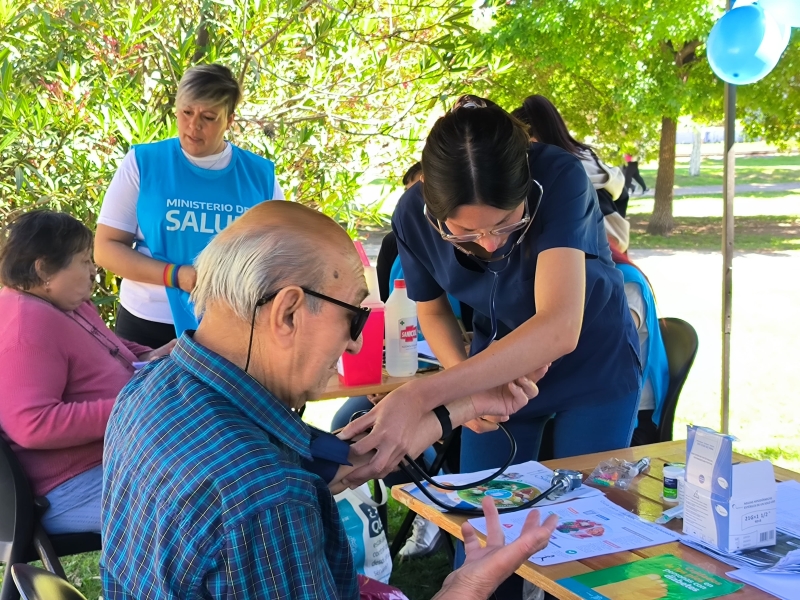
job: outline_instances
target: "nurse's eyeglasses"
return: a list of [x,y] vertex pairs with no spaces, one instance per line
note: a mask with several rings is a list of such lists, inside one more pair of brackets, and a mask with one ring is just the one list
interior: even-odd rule
[[[531,182],[535,185],[539,192],[533,211],[530,210],[530,203],[527,195],[524,201],[525,211],[523,217],[520,221],[493,229],[486,233],[478,233],[459,235],[452,234],[446,229],[446,225],[439,220],[432,218],[425,206],[424,213],[430,224],[439,232],[442,239],[452,244],[459,250],[484,262],[494,262],[502,260],[509,256],[524,239],[538,211],[543,194],[543,189],[539,182],[532,179]],[[476,242],[487,235],[496,236],[506,236],[521,230],[524,231],[508,251],[498,256],[490,255]]]

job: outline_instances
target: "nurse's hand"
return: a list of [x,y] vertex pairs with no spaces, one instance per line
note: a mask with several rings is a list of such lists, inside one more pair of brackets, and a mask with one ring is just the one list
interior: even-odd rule
[[468,428],[476,433],[482,433],[496,431],[499,427],[497,423],[508,421],[508,417],[497,417],[485,416],[465,422],[463,426]]
[[[368,454],[372,457],[368,464],[355,469],[345,479],[343,483],[351,488],[373,479],[384,477],[396,469],[406,455],[417,456],[441,437],[442,427],[434,413],[425,410],[414,395],[407,393],[402,387],[389,394],[365,415],[353,421],[337,434],[339,438],[349,440],[358,439],[351,447],[351,452],[359,455]],[[461,400],[451,415],[451,422],[456,426],[476,416],[472,407],[466,400]],[[367,436],[360,436],[371,428]]]
[[533,380],[527,377],[522,377],[508,384],[472,395],[471,398],[476,414],[482,417],[500,417],[505,419],[525,406],[530,398],[538,396],[538,388]]
[[507,421],[509,416],[519,410],[527,404],[528,400],[536,397],[539,391],[536,384],[547,372],[549,365],[539,369],[525,377],[516,380],[510,384],[471,396],[476,413],[482,416],[463,424],[476,433],[490,432],[498,429],[497,423]]

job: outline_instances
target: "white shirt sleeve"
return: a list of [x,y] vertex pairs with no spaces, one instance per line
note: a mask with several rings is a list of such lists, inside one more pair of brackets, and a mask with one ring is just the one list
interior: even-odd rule
[[285,200],[285,196],[283,191],[278,181],[277,177],[276,175],[274,179],[273,190],[273,200]]
[[98,223],[131,233],[136,233],[138,227],[137,208],[140,184],[140,177],[134,151],[132,148],[126,155],[114,176],[105,195],[98,219]]

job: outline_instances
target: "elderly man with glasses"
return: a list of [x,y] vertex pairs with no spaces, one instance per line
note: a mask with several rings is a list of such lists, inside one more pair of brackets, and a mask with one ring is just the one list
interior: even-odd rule
[[[146,367],[121,393],[110,419],[106,436],[102,522],[104,541],[101,569],[105,599],[236,598],[240,600],[274,598],[357,599],[359,594],[350,549],[332,496],[350,470],[373,456],[348,457],[348,444],[304,425],[296,411],[323,391],[343,352],[359,352],[367,310],[358,306],[367,294],[361,261],[346,233],[328,217],[295,203],[267,202],[253,208],[213,240],[196,260],[198,278],[192,301],[203,318],[197,331],[182,335],[171,355]],[[487,598],[499,582],[548,541],[555,522],[538,523],[538,514],[531,517],[521,538],[506,547],[492,502],[485,505],[492,524],[487,547],[482,549],[471,527],[465,530],[470,560],[448,578],[438,598]],[[538,392],[530,381],[526,389],[511,390],[512,398],[480,403],[467,399],[446,405],[454,427],[482,415],[505,416]],[[442,414],[427,413],[419,423],[415,451],[420,451],[442,435]]]

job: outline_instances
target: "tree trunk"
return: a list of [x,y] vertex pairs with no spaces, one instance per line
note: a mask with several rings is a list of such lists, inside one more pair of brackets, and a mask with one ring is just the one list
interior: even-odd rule
[[674,222],[672,212],[673,192],[675,173],[675,156],[677,121],[668,117],[663,117],[661,131],[659,155],[659,160],[655,190],[655,199],[653,212],[646,233],[653,235],[668,235],[674,227]]
[[693,141],[689,171],[690,176],[699,176],[701,169],[701,149],[702,141],[700,129],[695,128],[693,132]]

